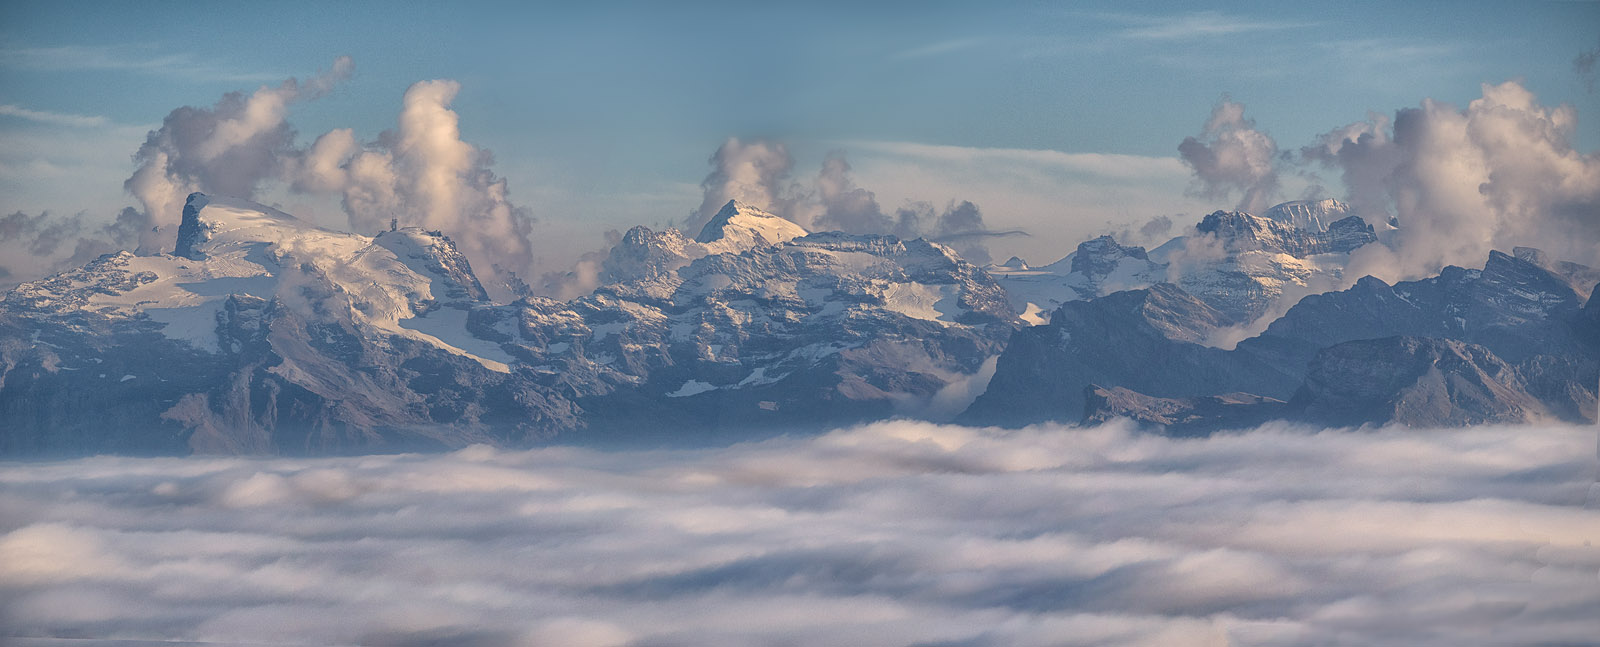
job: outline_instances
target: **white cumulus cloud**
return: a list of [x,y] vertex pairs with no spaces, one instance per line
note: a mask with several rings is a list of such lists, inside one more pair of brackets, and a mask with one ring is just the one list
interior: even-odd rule
[[1492,248],[1507,251],[1514,246],[1538,246],[1558,258],[1600,266],[1600,154],[1579,152],[1572,143],[1579,122],[1572,106],[1544,107],[1530,91],[1515,82],[1482,86],[1482,95],[1463,109],[1428,99],[1418,107],[1398,110],[1392,120],[1380,115],[1331,131],[1300,151],[1302,156],[1341,171],[1350,201],[1370,222],[1394,217],[1400,228],[1385,245],[1362,248],[1352,260],[1352,276],[1373,274],[1390,281],[1429,275],[1445,265],[1476,266]]

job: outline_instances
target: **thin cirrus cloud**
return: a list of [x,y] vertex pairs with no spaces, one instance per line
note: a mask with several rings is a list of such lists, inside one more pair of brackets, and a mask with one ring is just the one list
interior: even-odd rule
[[0,108],[0,116],[14,117],[33,122],[51,125],[74,127],[98,127],[107,125],[108,121],[104,116],[89,116],[33,110],[10,104],[2,104]]
[[281,79],[286,75],[277,73],[247,72],[229,69],[205,62],[188,53],[174,54],[157,52],[152,47],[132,46],[103,46],[73,45],[52,47],[32,47],[0,49],[0,66],[51,71],[70,70],[110,70],[140,72],[201,81],[234,82],[263,82]]
[[972,49],[987,44],[989,39],[978,37],[969,37],[945,40],[902,50],[890,55],[891,60],[910,60],[927,58],[945,55]]
[[972,164],[1005,163],[1054,168],[1064,172],[1121,180],[1142,180],[1157,176],[1180,177],[1186,175],[1188,171],[1176,157],[1163,157],[1117,154],[1091,153],[1073,153],[1044,149],[1028,149],[958,146],[900,142],[857,140],[843,143],[850,149],[883,153],[949,163]]
[[0,641],[30,647],[59,646],[81,638],[204,642],[209,644],[730,645],[761,644],[1161,645],[1474,644],[1491,635],[1502,644],[1578,644],[1592,640],[1600,587],[1600,510],[1585,506],[1593,480],[1594,428],[1557,426],[1452,430],[1314,430],[1275,425],[1195,440],[1142,434],[1118,423],[1093,429],[1047,426],[1006,432],[898,421],[845,429],[813,438],[780,438],[716,449],[602,452],[566,446],[515,452],[476,446],[448,454],[305,459],[109,458],[4,465],[0,485]]
[[1227,15],[1210,11],[1175,15],[1152,16],[1121,14],[1102,14],[1103,19],[1128,25],[1115,33],[1121,38],[1152,41],[1173,41],[1303,28],[1317,26],[1316,22],[1259,20]]
[[1038,264],[1059,259],[1074,243],[1148,221],[1153,214],[1172,216],[1208,211],[1216,206],[1184,195],[1191,173],[1178,157],[1065,152],[1055,150],[957,146],[885,141],[850,141],[837,144],[849,150],[860,184],[873,187],[880,202],[894,208],[909,199],[941,204],[948,200],[969,200],[982,206],[986,222],[998,230],[1020,229],[1033,235],[989,242],[994,259],[1016,255]]

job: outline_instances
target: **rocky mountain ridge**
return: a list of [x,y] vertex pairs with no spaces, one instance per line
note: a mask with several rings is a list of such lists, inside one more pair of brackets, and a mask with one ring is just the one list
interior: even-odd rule
[[883,237],[816,234],[753,208],[731,203],[691,242],[676,231],[630,230],[604,264],[613,282],[571,303],[532,298],[505,305],[489,302],[465,258],[442,233],[402,227],[370,237],[324,230],[259,204],[195,194],[185,207],[178,255],[110,255],[73,271],[16,288],[0,304],[0,451],[14,455],[115,451],[127,453],[316,453],[450,447],[478,441],[514,446],[552,439],[600,443],[647,431],[660,443],[759,428],[808,430],[895,415],[947,417],[966,404],[965,385],[1001,348],[1018,322],[994,280],[940,244]]
[[[1492,251],[1481,270],[1447,266],[1438,276],[1390,285],[1368,276],[1345,290],[1304,297],[1260,334],[1225,352],[1197,342],[1222,318],[1199,307],[1204,302],[1169,284],[1061,306],[1048,324],[1020,330],[999,360],[990,386],[958,420],[971,424],[1021,425],[1048,420],[1068,421],[1123,416],[1181,429],[1189,425],[1172,411],[1202,408],[1198,399],[1241,393],[1288,402],[1272,416],[1330,425],[1397,422],[1417,426],[1441,426],[1550,419],[1593,422],[1596,418],[1596,394],[1600,389],[1600,305],[1575,291],[1568,276],[1586,276],[1589,269],[1571,263],[1558,273],[1531,261],[1531,249],[1519,257]],[[1260,418],[1260,411],[1237,405],[1231,422],[1206,413],[1201,428],[1242,426]],[[1130,392],[1113,399],[1095,391],[1118,387]]]
[[[633,227],[601,264],[601,286],[570,302],[531,297],[507,304],[490,302],[467,259],[444,233],[397,227],[371,237],[328,230],[248,201],[196,194],[187,201],[173,255],[114,254],[6,293],[0,307],[0,455],[130,454],[314,454],[450,448],[477,442],[516,447],[548,442],[683,445],[899,417],[1005,425],[1129,417],[1174,433],[1207,433],[1277,418],[1332,424],[1452,425],[1545,419],[1594,420],[1600,356],[1600,272],[1525,248],[1490,255],[1483,269],[1446,268],[1436,277],[1390,285],[1369,277],[1344,290],[1305,297],[1255,336],[1226,351],[1210,340],[1258,315],[1273,299],[1337,274],[1349,252],[1373,240],[1374,229],[1354,217],[1337,218],[1339,203],[1283,208],[1261,218],[1237,212],[1211,213],[1189,234],[1150,252],[1101,236],[1049,267],[1031,268],[1018,259],[986,271],[935,242],[806,230],[772,214],[731,201],[695,235]],[[1070,296],[1045,311],[1036,296]]]
[[[1204,217],[1189,234],[1172,239],[1153,250],[1119,244],[1112,236],[1102,236],[1080,244],[1075,252],[1052,264],[1032,268],[1020,259],[987,268],[1009,292],[1013,305],[1029,323],[1043,324],[1049,311],[1068,301],[1092,299],[1123,290],[1146,288],[1157,283],[1171,282],[1225,314],[1232,325],[1246,325],[1269,314],[1277,301],[1337,286],[1351,251],[1377,240],[1376,230],[1337,201],[1312,202],[1287,203],[1273,207],[1261,217],[1241,212],[1218,211]],[[1323,225],[1324,218],[1342,216]]]

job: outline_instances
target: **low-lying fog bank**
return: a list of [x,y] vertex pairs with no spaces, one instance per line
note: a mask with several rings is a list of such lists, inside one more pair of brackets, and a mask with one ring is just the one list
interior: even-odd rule
[[448,454],[276,460],[92,458],[67,462],[0,464],[0,641],[23,645],[91,644],[81,638],[263,644],[494,645],[1078,645],[1577,644],[1600,637],[1600,491],[1596,482],[1596,429],[1565,426],[1322,432],[1279,426],[1191,441],[1150,436],[1117,424],[1091,429],[1046,427],[1007,432],[892,421],[805,439],[782,438],[710,450],[604,452],[566,448],[511,452],[475,447]]

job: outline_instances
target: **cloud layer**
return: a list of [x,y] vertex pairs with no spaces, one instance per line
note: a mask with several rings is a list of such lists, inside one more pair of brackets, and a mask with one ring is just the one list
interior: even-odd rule
[[0,474],[0,619],[11,645],[53,645],[68,637],[316,644],[619,645],[871,644],[1058,645],[1564,644],[1592,641],[1600,593],[1600,510],[1584,506],[1594,481],[1595,429],[1563,427],[1313,432],[1278,426],[1190,441],[1148,436],[1114,425],[1091,429],[1047,427],[1005,432],[890,421],[807,439],[782,438],[712,450],[599,452],[568,447],[509,453],[476,446],[456,453],[301,460],[92,458],[68,462],[6,465]]

